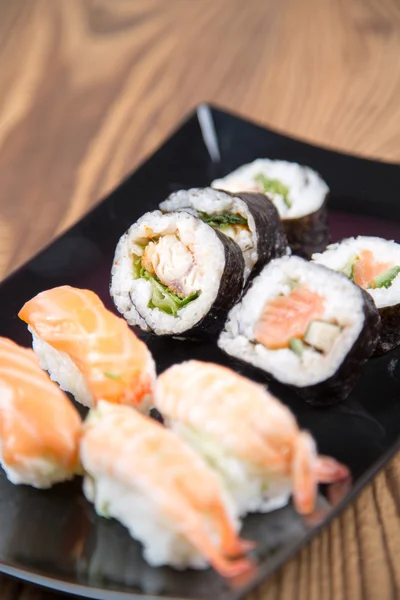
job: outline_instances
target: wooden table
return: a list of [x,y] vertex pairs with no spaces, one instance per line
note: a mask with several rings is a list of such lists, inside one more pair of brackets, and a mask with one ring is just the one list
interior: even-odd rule
[[[400,160],[400,6],[397,0],[31,0],[0,0],[0,276],[10,272],[82,215],[159,145],[185,113],[201,101],[209,100],[309,141],[390,161]],[[251,598],[290,600],[393,599],[400,597],[400,457],[396,458],[350,508]],[[0,576],[1,600],[35,600],[57,596]]]

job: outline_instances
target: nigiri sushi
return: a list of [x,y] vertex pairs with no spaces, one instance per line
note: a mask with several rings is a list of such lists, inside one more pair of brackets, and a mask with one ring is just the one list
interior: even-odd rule
[[210,564],[224,576],[238,575],[250,568],[251,562],[242,556],[249,543],[241,540],[237,534],[239,523],[234,514],[234,509],[219,479],[198,454],[171,432],[152,419],[128,408],[101,401],[96,408],[91,410],[85,423],[80,452],[83,467],[85,471],[84,492],[87,498],[94,503],[97,513],[103,516],[115,518],[128,528],[132,536],[143,543],[145,559],[153,566],[169,565],[179,568],[203,568]]
[[39,488],[47,488],[55,483],[71,479],[79,469],[79,441],[81,430],[81,420],[79,414],[65,395],[40,367],[33,350],[22,348],[7,338],[0,338],[0,460],[9,480],[15,484],[27,484]]
[[107,310],[97,295],[91,291],[67,286],[62,286],[42,292],[26,303],[19,313],[19,317],[27,323],[33,339],[33,348],[39,358],[42,368],[48,371],[52,379],[58,383],[62,389],[73,394],[76,400],[85,406],[93,407],[100,398],[115,403],[127,404],[146,412],[150,406],[155,375],[155,365],[150,352],[147,347],[129,328],[125,321]]
[[163,416],[165,424],[198,451],[222,477],[237,506],[239,514],[258,511],[265,512],[284,506],[292,493],[295,507],[300,514],[310,513],[314,509],[318,482],[330,483],[348,475],[347,468],[330,458],[317,455],[315,442],[309,433],[300,430],[291,411],[270,394],[264,387],[249,380],[222,366],[192,360],[171,367],[158,378],[155,395],[155,405]]

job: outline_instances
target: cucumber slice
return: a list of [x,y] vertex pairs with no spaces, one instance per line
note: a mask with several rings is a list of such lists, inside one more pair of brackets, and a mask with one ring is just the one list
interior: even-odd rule
[[310,324],[304,337],[304,342],[322,352],[327,353],[329,352],[340,333],[342,329],[337,325],[316,320],[313,320]]
[[254,177],[255,181],[262,185],[264,193],[278,194],[281,195],[285,204],[289,208],[291,209],[292,203],[288,196],[290,191],[288,186],[284,185],[280,180],[267,178],[269,177],[261,173]]
[[303,353],[304,349],[304,345],[301,339],[297,338],[293,338],[289,340],[289,344],[292,351],[299,357],[301,357]]
[[370,287],[375,288],[389,288],[393,281],[397,276],[400,272],[400,266],[395,266],[390,269],[378,275],[374,278],[373,283]]
[[354,266],[355,262],[359,260],[359,256],[357,255],[350,259],[342,271],[350,280],[354,281]]

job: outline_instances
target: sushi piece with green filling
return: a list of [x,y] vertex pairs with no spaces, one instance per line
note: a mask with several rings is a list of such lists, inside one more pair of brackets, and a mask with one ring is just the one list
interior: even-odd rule
[[237,194],[243,192],[250,192],[260,194],[271,200],[277,209],[285,230],[289,244],[295,254],[308,258],[314,253],[322,251],[328,244],[330,240],[330,235],[328,226],[327,203],[329,192],[328,186],[318,173],[309,167],[295,163],[281,160],[257,159],[251,163],[244,165],[222,178],[214,180],[211,184],[213,188]]
[[245,280],[256,274],[272,259],[286,254],[288,250],[287,238],[280,220],[278,212],[273,203],[261,194],[251,194],[247,193],[233,194],[208,188],[194,188],[187,190],[180,190],[170,195],[165,201],[160,204],[160,209],[166,213],[181,210],[191,213],[232,239],[238,244],[242,251],[245,263]]
[[217,344],[227,353],[261,369],[278,381],[294,388],[298,394],[311,404],[327,405],[336,403],[346,398],[357,382],[364,364],[374,351],[379,337],[379,314],[370,296],[346,277],[322,266],[294,256],[272,260],[263,270],[240,301],[230,312]]
[[313,261],[332,269],[343,273],[368,293],[374,301],[379,311],[381,319],[380,337],[376,350],[376,354],[381,354],[389,351],[400,345],[400,244],[382,238],[366,236],[359,236],[355,238],[348,238],[330,246],[322,253],[313,255]]
[[175,212],[164,214],[159,211],[145,213],[121,238],[116,249],[112,273],[110,292],[116,307],[129,324],[159,335],[170,335],[193,338],[218,335],[223,326],[228,312],[238,300],[242,292],[244,277],[244,259],[239,246],[231,239],[188,212]]

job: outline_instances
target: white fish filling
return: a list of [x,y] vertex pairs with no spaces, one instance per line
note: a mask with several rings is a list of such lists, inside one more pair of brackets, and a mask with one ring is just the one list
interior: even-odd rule
[[[349,263],[352,260],[363,250],[370,250],[373,254],[376,261],[382,263],[391,263],[396,266],[400,266],[400,245],[395,242],[376,237],[364,236],[359,236],[356,238],[349,238],[341,242],[329,245],[323,253],[317,253],[312,256],[312,260],[317,263],[336,271],[343,271]],[[374,289],[365,290],[370,294],[378,308],[400,304],[400,273],[393,280],[388,288],[383,287]]]
[[240,167],[223,178],[214,180],[211,185],[218,190],[225,190],[232,193],[245,192],[252,192],[265,193],[264,188],[258,177],[263,176],[271,180],[276,180],[288,188],[288,193],[286,198],[280,193],[267,192],[268,197],[272,200],[278,211],[281,219],[297,219],[313,213],[320,209],[329,191],[328,186],[318,173],[310,168],[292,162],[264,159],[258,159],[253,162]]
[[242,251],[245,263],[245,269],[244,278],[246,281],[258,259],[257,244],[257,235],[255,221],[245,202],[239,198],[236,198],[217,190],[210,188],[194,188],[189,190],[181,190],[170,195],[169,198],[160,204],[160,209],[166,213],[183,210],[189,212],[195,216],[199,216],[199,212],[206,213],[210,215],[233,214],[237,214],[243,217],[247,222],[247,227],[242,225],[233,225],[224,227],[219,231],[231,238],[238,244]]
[[228,453],[217,439],[210,435],[197,431],[193,428],[178,422],[170,421],[168,423],[172,430],[196,450],[222,479],[227,491],[235,503],[237,513],[240,517],[251,512],[269,512],[283,507],[288,503],[291,493],[291,482],[290,478],[278,474],[266,473],[265,469],[259,469],[255,466]]
[[[43,489],[50,488],[53,484],[71,479],[75,476],[75,471],[68,469],[61,465],[56,460],[40,456],[35,456],[30,458],[16,456],[15,460],[20,464],[8,465],[3,457],[2,448],[2,441],[0,437],[0,462],[10,482],[16,485],[23,484],[30,485],[36,488]],[[11,400],[12,392],[4,388],[0,397],[0,409],[6,409]]]
[[[364,324],[364,303],[361,290],[345,277],[297,257],[284,257],[274,260],[265,267],[241,301],[230,311],[225,327],[218,341],[218,345],[226,352],[271,373],[278,381],[300,387],[310,386],[324,381],[336,373],[362,331]],[[324,298],[324,313],[320,320],[336,323],[342,328],[328,353],[321,353],[306,345],[300,357],[289,348],[270,349],[255,340],[255,328],[263,313],[266,303],[282,294],[287,295],[291,290],[293,280]]]
[[[218,293],[225,266],[225,248],[213,229],[186,212],[163,214],[159,211],[144,214],[121,238],[117,246],[112,270],[111,295],[117,308],[130,325],[137,325],[145,331],[153,330],[156,334],[172,333],[179,334],[196,325],[209,311]],[[187,295],[198,292],[198,297],[180,308],[176,316],[164,312],[158,308],[149,307],[152,294],[152,283],[144,278],[134,278],[133,263],[136,257],[143,257],[151,239],[157,240],[156,248],[150,249],[150,257],[153,267],[163,284],[172,286],[171,291]],[[162,239],[172,236],[176,240],[162,241]],[[149,250],[144,258],[145,266],[149,257]],[[189,262],[189,253],[191,258],[191,268]]]

